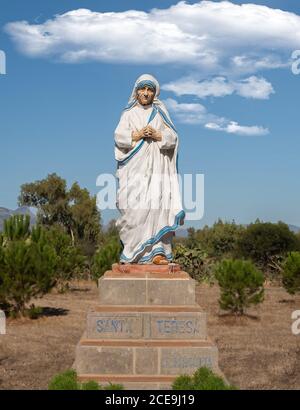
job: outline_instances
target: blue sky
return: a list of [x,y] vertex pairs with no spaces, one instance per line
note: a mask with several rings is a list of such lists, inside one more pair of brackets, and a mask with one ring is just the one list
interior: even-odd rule
[[[48,173],[56,172],[70,183],[77,181],[93,193],[97,194],[96,178],[100,173],[115,173],[113,133],[136,78],[143,73],[152,73],[162,85],[161,98],[167,102],[170,114],[179,132],[180,140],[179,173],[203,173],[205,177],[205,214],[201,220],[185,223],[199,227],[212,223],[219,217],[241,223],[248,223],[258,218],[267,221],[282,221],[300,226],[299,154],[300,150],[299,96],[300,76],[292,74],[290,57],[293,50],[300,49],[300,5],[298,1],[278,1],[186,2],[176,6],[177,1],[100,1],[32,1],[2,0],[0,8],[0,49],[7,54],[7,75],[0,75],[0,135],[1,141],[0,178],[0,206],[16,208],[20,185],[46,177]],[[104,223],[118,215],[118,211],[102,211]],[[134,13],[128,10],[144,11],[144,14]]]

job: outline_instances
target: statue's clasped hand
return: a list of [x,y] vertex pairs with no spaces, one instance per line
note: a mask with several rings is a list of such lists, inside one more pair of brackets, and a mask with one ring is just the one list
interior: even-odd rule
[[161,141],[162,140],[162,136],[160,131],[156,130],[152,127],[149,125],[138,131],[136,131],[132,133],[132,137],[133,141],[138,141],[141,139],[146,138],[150,138],[157,141]]

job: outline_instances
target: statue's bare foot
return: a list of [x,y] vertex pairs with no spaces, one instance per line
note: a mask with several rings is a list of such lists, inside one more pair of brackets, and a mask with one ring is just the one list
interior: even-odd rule
[[154,264],[162,265],[166,265],[169,264],[169,263],[165,256],[163,255],[157,255],[153,257],[152,262]]

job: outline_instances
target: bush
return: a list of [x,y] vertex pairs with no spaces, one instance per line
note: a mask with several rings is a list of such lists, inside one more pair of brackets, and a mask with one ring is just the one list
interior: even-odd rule
[[298,292],[300,292],[300,252],[291,252],[288,256],[284,262],[283,267],[283,278],[282,280],[284,288],[286,289],[288,293],[293,295]]
[[243,233],[238,243],[237,248],[239,256],[246,258],[250,258],[257,264],[265,269],[269,268],[269,264],[273,262],[273,258],[280,255],[286,255],[286,253],[290,251],[299,250],[299,240],[295,234],[289,229],[288,225],[282,222],[276,224],[270,223],[263,223],[258,221],[258,222],[250,224]]
[[107,243],[102,245],[96,252],[93,259],[92,266],[92,277],[96,282],[106,271],[111,269],[112,264],[118,262],[121,250],[120,240],[116,237],[112,237]]
[[[29,230],[29,220],[27,216],[25,218],[22,216],[14,216],[5,221],[5,227],[4,234],[0,236],[0,304],[8,309],[11,305],[12,311],[10,313],[16,316],[18,312],[26,314],[26,305],[33,297],[41,297],[48,292],[56,285],[61,290],[66,290],[69,281],[83,268],[85,259],[79,248],[73,245],[71,237],[65,233],[64,229],[57,225],[49,227],[45,227],[38,225]],[[38,317],[39,313],[32,308],[27,311],[29,317],[34,318]]]
[[4,295],[6,302],[12,305],[13,311],[18,312],[25,313],[27,303],[34,297],[40,297],[47,293],[55,284],[54,274],[57,261],[57,257],[54,249],[48,244],[42,245],[38,243],[31,243],[26,240],[18,240],[7,243],[1,250],[0,271],[0,294]]
[[26,311],[26,315],[31,319],[37,319],[43,312],[43,308],[41,307],[37,307],[32,304]]
[[110,383],[104,387],[100,386],[97,382],[92,380],[87,382],[81,383],[77,381],[77,374],[75,370],[71,369],[68,370],[54,376],[51,380],[48,386],[48,390],[102,390],[100,389],[109,390],[123,390],[123,385],[119,384],[114,384]]
[[212,227],[206,226],[203,228],[196,231],[194,228],[189,228],[188,231],[187,245],[193,248],[198,247],[205,251],[209,257],[216,257],[218,258],[228,256],[233,256],[233,254],[236,250],[237,243],[242,233],[245,229],[242,225],[238,225],[234,222],[224,222],[219,218],[218,221],[214,223]]
[[235,390],[236,387],[226,384],[224,380],[219,376],[215,375],[211,370],[205,367],[201,367],[195,372],[193,376],[186,375],[182,375],[176,378],[172,385],[172,390]]
[[75,370],[68,370],[64,372],[53,377],[50,382],[48,388],[48,390],[79,390],[80,386],[78,382],[77,381],[77,375]]
[[102,388],[105,390],[122,390],[124,389],[123,385],[114,383],[110,383]]
[[172,389],[175,390],[194,390],[194,382],[192,377],[188,375],[179,375],[174,381],[172,385]]
[[26,239],[30,234],[30,216],[28,215],[14,215],[4,221],[4,237],[9,240],[13,240]]
[[173,252],[173,260],[181,266],[183,270],[187,272],[195,279],[199,281],[205,280],[211,282],[213,281],[213,268],[212,270],[213,263],[213,259],[209,259],[204,251],[197,247],[193,248],[189,248],[181,244],[177,244]]
[[101,388],[99,384],[95,381],[91,381],[93,380],[81,384],[81,390],[100,390]]
[[3,242],[2,241],[3,237],[0,236],[0,309],[6,307],[7,303],[6,298],[4,287],[4,280],[2,271],[4,266],[4,253],[2,245]]
[[66,233],[62,227],[56,225],[46,228],[39,225],[32,229],[32,233],[31,237],[34,242],[42,244],[48,244],[52,246],[56,252],[57,258],[55,273],[56,287],[62,292],[68,288],[69,281],[77,275],[83,270],[85,261],[86,260],[79,247],[73,245],[71,237]]
[[251,261],[237,260],[228,259],[221,262],[217,265],[215,275],[221,290],[221,296],[219,300],[219,304],[222,309],[231,311],[232,313],[239,314],[243,314],[245,309],[252,305],[256,305],[264,300],[264,290],[263,286],[264,282],[264,277],[261,271],[256,268]]

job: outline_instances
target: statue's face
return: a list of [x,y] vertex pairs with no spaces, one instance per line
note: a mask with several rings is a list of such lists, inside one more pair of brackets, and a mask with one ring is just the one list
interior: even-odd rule
[[147,105],[152,104],[153,100],[154,100],[155,92],[153,89],[147,86],[144,87],[137,90],[137,98],[138,102],[142,105]]

